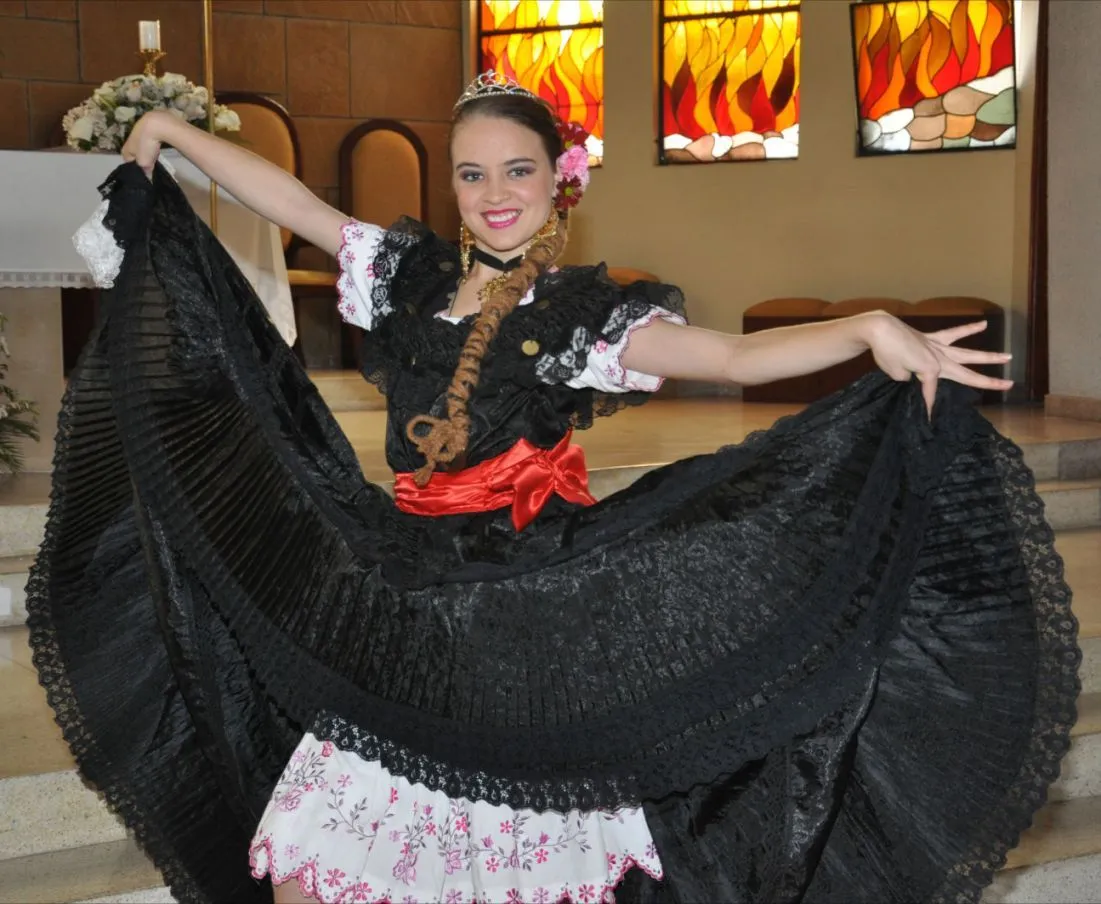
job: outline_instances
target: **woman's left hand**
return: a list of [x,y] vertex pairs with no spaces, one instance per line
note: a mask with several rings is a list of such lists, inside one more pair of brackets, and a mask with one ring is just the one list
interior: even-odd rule
[[964,365],[1004,364],[1012,358],[1008,353],[982,351],[957,347],[956,341],[987,329],[987,321],[980,321],[929,333],[923,333],[913,329],[895,317],[883,316],[876,318],[868,343],[877,365],[894,380],[907,381],[916,375],[922,384],[922,394],[930,415],[935,401],[937,380],[946,379],[981,390],[1006,391],[1012,387],[1013,381],[983,375]]

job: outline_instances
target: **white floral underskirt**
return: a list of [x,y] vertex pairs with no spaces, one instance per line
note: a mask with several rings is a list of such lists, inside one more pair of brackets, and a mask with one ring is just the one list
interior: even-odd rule
[[258,880],[268,874],[276,885],[296,878],[301,894],[327,904],[338,902],[444,902],[448,904],[590,902],[613,901],[615,885],[635,865],[659,880],[663,871],[641,808],[585,812],[543,813],[457,799],[390,774],[378,761],[367,761],[307,732],[281,777],[249,847],[252,873]]

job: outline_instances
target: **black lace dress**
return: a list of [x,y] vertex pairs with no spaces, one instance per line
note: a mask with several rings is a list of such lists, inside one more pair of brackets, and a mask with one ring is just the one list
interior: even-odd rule
[[[917,388],[873,375],[742,443],[663,467],[594,506],[552,500],[518,533],[507,510],[430,518],[406,514],[361,475],[353,451],[233,263],[162,170],[152,182],[128,165],[106,183],[107,223],[126,252],[120,274],[63,402],[48,533],[28,588],[31,634],[39,673],[84,774],[128,821],[181,900],[263,901],[271,889],[248,876],[249,841],[309,734],[320,758],[350,755],[423,794],[534,816],[641,813],[656,866],[617,872],[619,901],[975,901],[1041,803],[1066,751],[1078,685],[1076,630],[1061,564],[1021,452],[976,413],[971,392],[944,383],[930,425]],[[667,287],[617,289],[597,268],[568,268],[539,282],[533,300],[504,321],[473,400],[470,468],[523,440],[546,449],[622,400],[583,378],[593,347],[617,345],[631,325],[679,297]],[[399,473],[421,464],[402,433],[409,416],[436,411],[468,327],[431,317],[455,279],[454,251],[409,221],[385,234],[371,263],[372,327],[363,350],[368,375],[389,393],[388,459]],[[309,879],[319,900],[402,900],[410,867],[395,864],[383,889],[327,869]],[[415,853],[466,822],[433,811],[432,831],[405,823],[385,837]],[[514,889],[486,900],[540,900],[538,887]],[[501,849],[519,875],[528,873],[520,843]],[[573,901],[614,893],[587,883],[568,890]],[[441,861],[448,877],[474,870],[463,858]]]

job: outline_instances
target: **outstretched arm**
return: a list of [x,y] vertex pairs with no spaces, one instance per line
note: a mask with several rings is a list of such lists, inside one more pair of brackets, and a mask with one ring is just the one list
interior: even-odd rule
[[341,247],[341,228],[349,218],[322,201],[292,175],[255,154],[186,123],[167,112],[153,111],[140,118],[122,149],[124,160],[136,162],[149,173],[153,170],[162,143],[171,145],[210,178],[221,185],[244,205],[262,217],[290,230],[330,254],[335,255]]
[[938,378],[947,379],[980,389],[1008,390],[1013,382],[984,376],[964,365],[975,364],[1003,364],[1011,358],[1008,354],[957,348],[954,342],[987,328],[984,321],[927,334],[921,333],[882,311],[844,318],[762,331],[744,335],[726,334],[659,321],[634,332],[621,363],[629,369],[662,377],[730,382],[751,385],[812,373],[850,359],[870,349],[879,367],[895,380],[908,380],[915,374],[921,380],[926,403],[931,411]]

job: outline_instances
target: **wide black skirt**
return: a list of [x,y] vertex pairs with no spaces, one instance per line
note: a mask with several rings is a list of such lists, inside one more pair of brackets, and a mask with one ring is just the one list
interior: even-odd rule
[[667,875],[663,884],[632,874],[618,892],[622,900],[855,902],[976,900],[1044,799],[1070,741],[1080,655],[1061,563],[1021,451],[975,412],[973,394],[945,383],[929,423],[917,388],[873,375],[742,443],[664,467],[589,509],[555,504],[518,536],[496,519],[419,519],[404,514],[360,473],[351,447],[232,262],[163,172],[151,182],[125,166],[109,182],[111,226],[127,255],[63,402],[47,535],[27,589],[31,640],[40,677],[85,776],[125,818],[182,901],[264,901],[271,891],[248,878],[247,844],[273,786],[302,731],[322,710],[356,726],[355,749],[399,775],[454,796],[540,810],[643,805]]

